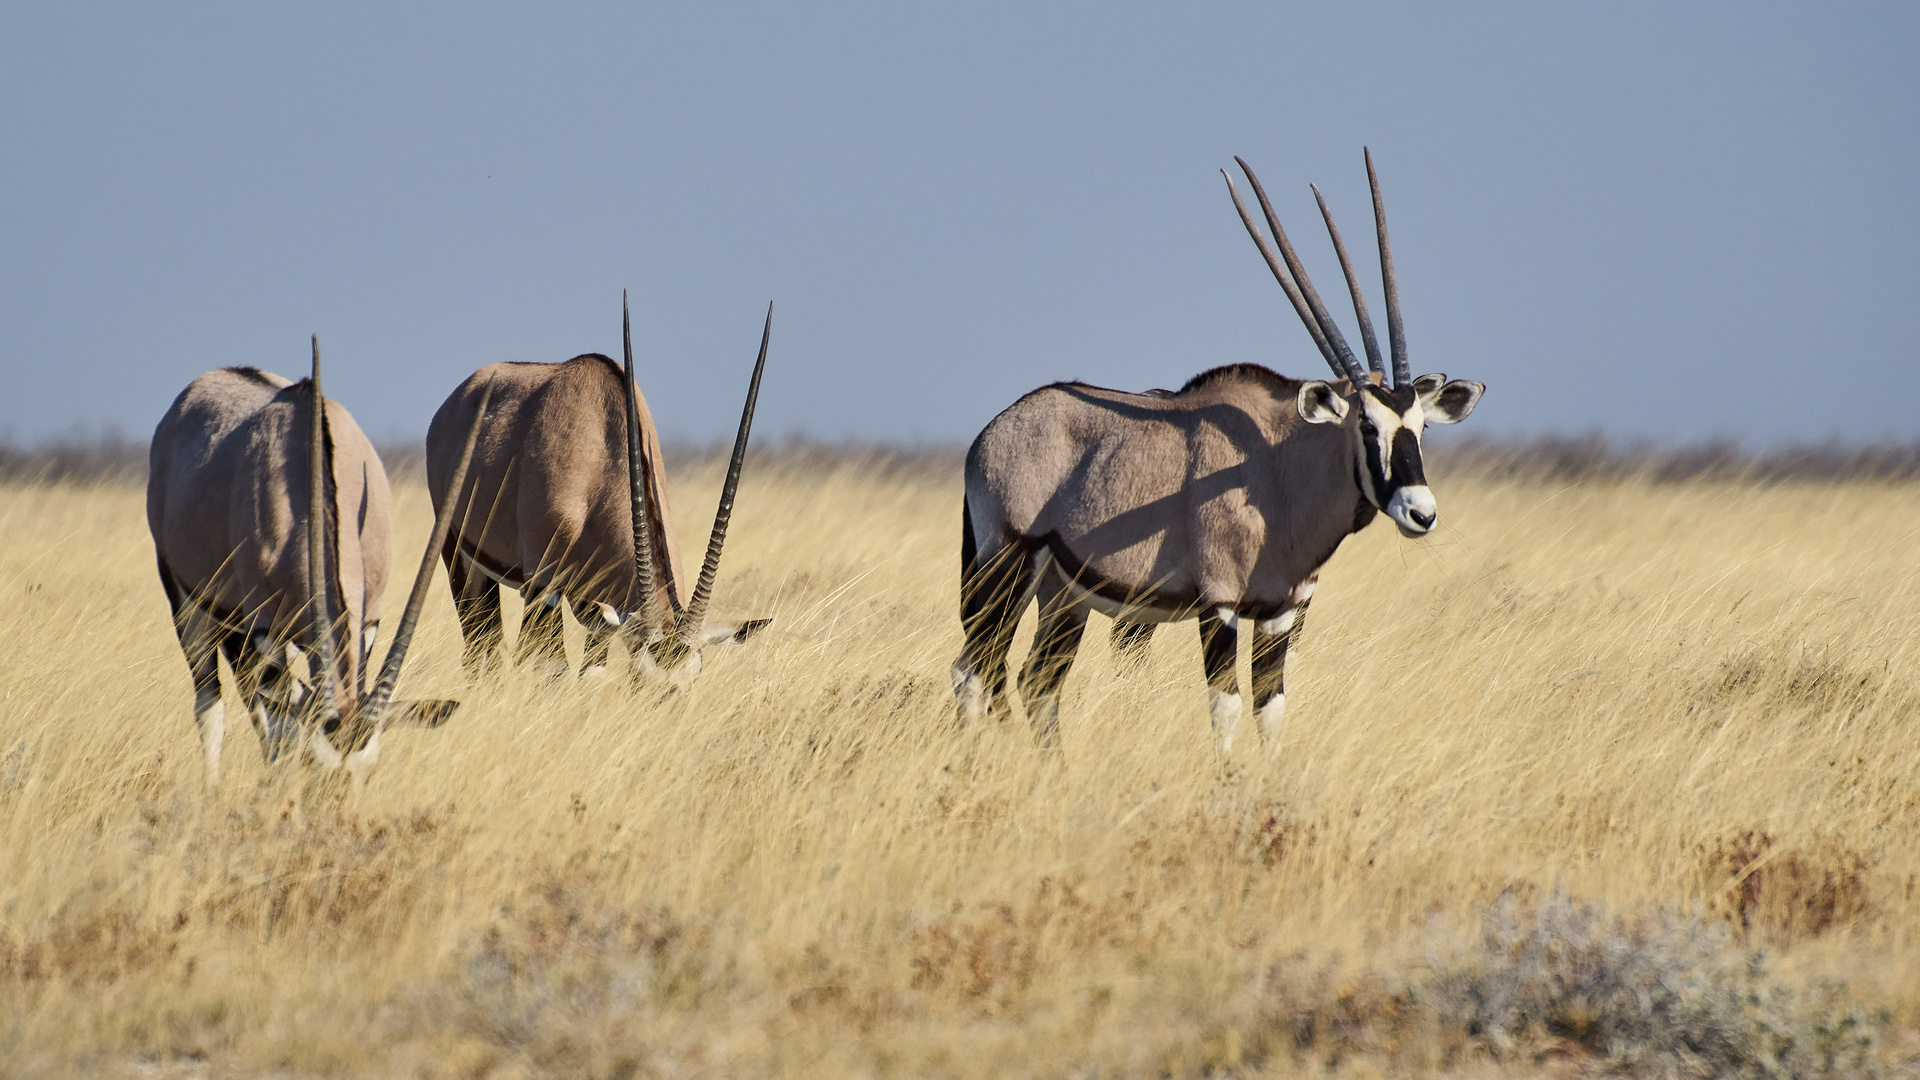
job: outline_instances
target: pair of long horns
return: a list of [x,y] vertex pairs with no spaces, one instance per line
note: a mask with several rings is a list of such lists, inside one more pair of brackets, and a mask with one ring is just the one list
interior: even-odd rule
[[[1253,170],[1241,158],[1235,158],[1256,196],[1279,251],[1278,255],[1256,224],[1234,186],[1231,176],[1222,170],[1236,210],[1252,239],[1336,376],[1349,379],[1356,386],[1367,379],[1367,370],[1361,367],[1310,280]],[[1411,378],[1383,203],[1370,152],[1363,149],[1370,184],[1387,311],[1388,328],[1392,357],[1392,386],[1410,385]],[[1313,191],[1337,253],[1355,310],[1370,371],[1385,374],[1382,358],[1360,284],[1337,227],[1324,199],[1315,186]]]
[[[310,490],[308,529],[308,590],[311,621],[316,637],[313,679],[320,716],[329,727],[341,717],[333,697],[332,678],[334,670],[333,623],[328,607],[327,570],[325,408],[321,385],[320,349],[314,334],[310,393],[311,397]],[[436,522],[399,624],[372,690],[354,714],[354,722],[377,731],[385,717],[429,588],[436,554],[444,545],[484,419],[491,392],[490,386],[482,395],[459,462],[443,502],[436,512]]]
[[[692,648],[701,633],[738,487],[770,339],[772,307],[770,303],[758,354],[706,553],[693,593],[671,632],[680,648]],[[628,456],[635,564],[633,600],[641,617],[646,640],[654,639],[656,575],[650,521],[648,517],[638,411],[638,401],[627,296],[623,290],[623,334]]]

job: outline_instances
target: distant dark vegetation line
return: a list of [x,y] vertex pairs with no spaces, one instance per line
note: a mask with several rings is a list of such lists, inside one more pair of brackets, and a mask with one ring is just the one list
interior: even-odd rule
[[[1701,480],[1758,483],[1851,480],[1920,482],[1920,440],[1860,445],[1831,442],[1752,451],[1722,440],[1670,446],[1647,443],[1614,444],[1601,436],[1551,436],[1509,439],[1442,435],[1426,452],[1433,479],[1466,478],[1520,482],[1623,481],[1666,483]],[[793,437],[761,441],[749,456],[749,477],[756,468],[801,474],[849,469],[863,476],[945,480],[959,476],[965,447],[957,445],[904,446],[877,442],[825,441]],[[0,438],[0,483],[94,483],[145,484],[148,444],[114,433],[55,437],[29,445]],[[731,444],[672,442],[662,448],[673,471],[723,467]],[[424,469],[424,447],[418,442],[380,444],[377,449],[395,481],[417,481]]]

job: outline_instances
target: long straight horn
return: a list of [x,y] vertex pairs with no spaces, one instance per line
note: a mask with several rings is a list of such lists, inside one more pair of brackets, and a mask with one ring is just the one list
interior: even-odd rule
[[1369,149],[1363,148],[1372,198],[1385,296],[1394,382],[1395,386],[1410,385],[1411,377],[1394,269],[1390,248],[1383,202]]
[[1336,224],[1324,199],[1316,186],[1309,184],[1327,226],[1347,283],[1360,329],[1370,371],[1384,374],[1384,366],[1362,290]]
[[1281,254],[1294,278],[1315,322],[1338,358],[1341,370],[1357,385],[1364,380],[1365,372],[1353,355],[1337,325],[1320,299],[1281,225],[1257,177],[1244,160],[1236,157],[1236,162],[1248,178]]
[[434,528],[424,553],[405,609],[372,691],[360,715],[362,723],[372,726],[377,731],[388,707],[430,586],[436,556],[441,552],[451,525],[453,510],[461,498],[465,480],[490,399],[492,387],[488,386],[483,392],[460,459],[436,516]]
[[655,627],[655,573],[650,522],[647,508],[638,407],[638,394],[634,364],[627,296],[623,289],[624,396],[625,400],[627,457],[629,469],[633,544],[635,555],[633,582],[629,597],[629,610],[640,614],[643,641],[650,638]]
[[1226,181],[1232,201],[1245,227],[1283,291],[1295,309],[1316,345],[1337,377],[1345,378],[1351,375],[1342,365],[1312,315],[1303,298],[1287,273],[1284,266],[1244,205],[1229,174],[1223,169],[1222,174]]
[[695,589],[681,618],[681,641],[686,647],[694,644],[703,624],[704,612],[711,594],[741,472],[770,339],[772,305],[770,304],[756,362],[708,547]]
[[323,720],[331,720],[338,714],[333,694],[334,654],[328,599],[328,576],[326,561],[326,502],[324,398],[322,393],[320,352],[316,333],[312,338],[312,368],[310,382],[310,451],[307,584],[310,622],[314,636],[311,673],[318,711]]

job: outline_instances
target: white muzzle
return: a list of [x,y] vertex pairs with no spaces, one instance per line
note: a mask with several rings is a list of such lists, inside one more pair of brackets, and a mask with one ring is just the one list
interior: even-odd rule
[[1437,504],[1429,488],[1423,485],[1402,487],[1395,492],[1385,508],[1385,513],[1392,518],[1405,537],[1420,537],[1430,532],[1437,520]]

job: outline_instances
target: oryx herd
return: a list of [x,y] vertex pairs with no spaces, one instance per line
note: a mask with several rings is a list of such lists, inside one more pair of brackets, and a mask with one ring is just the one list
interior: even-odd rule
[[[712,622],[706,614],[737,489],[770,338],[770,308],[709,542],[697,575],[687,575],[668,508],[658,432],[635,379],[630,326],[624,315],[625,366],[594,352],[558,364],[496,363],[473,372],[442,403],[427,432],[427,479],[437,518],[405,608],[373,685],[367,685],[393,550],[389,486],[379,457],[345,408],[321,395],[319,340],[313,340],[311,377],[297,383],[247,366],[219,369],[195,378],[166,411],[152,439],[147,505],[160,576],[192,679],[208,785],[217,785],[225,726],[217,659],[225,656],[268,761],[295,754],[363,780],[388,726],[439,726],[458,703],[391,699],[438,558],[445,563],[471,674],[487,671],[503,643],[500,586],[517,588],[526,602],[514,658],[550,675],[566,675],[562,610],[569,606],[587,633],[582,674],[605,670],[615,634],[625,642],[635,678],[683,688],[701,669],[704,646],[741,644],[771,621]],[[1300,381],[1248,362],[1201,371],[1176,391],[1121,392],[1075,382],[1049,384],[1022,397],[987,424],[966,454],[961,546],[961,653],[951,669],[960,720],[1010,713],[1006,659],[1017,621],[1037,598],[1040,620],[1018,684],[1038,742],[1056,744],[1060,691],[1091,611],[1109,616],[1122,671],[1138,665],[1158,624],[1196,618],[1217,743],[1230,749],[1242,708],[1234,667],[1240,625],[1251,624],[1254,709],[1268,747],[1276,745],[1284,709],[1283,666],[1323,566],[1343,539],[1384,512],[1407,537],[1428,534],[1438,515],[1421,463],[1423,425],[1465,419],[1485,389],[1481,383],[1410,373],[1381,193],[1367,156],[1392,365],[1388,373],[1352,262],[1324,200],[1314,191],[1349,289],[1368,364],[1363,368],[1313,286],[1251,167],[1239,162],[1264,215],[1271,242],[1227,179],[1240,218],[1336,378]]]

